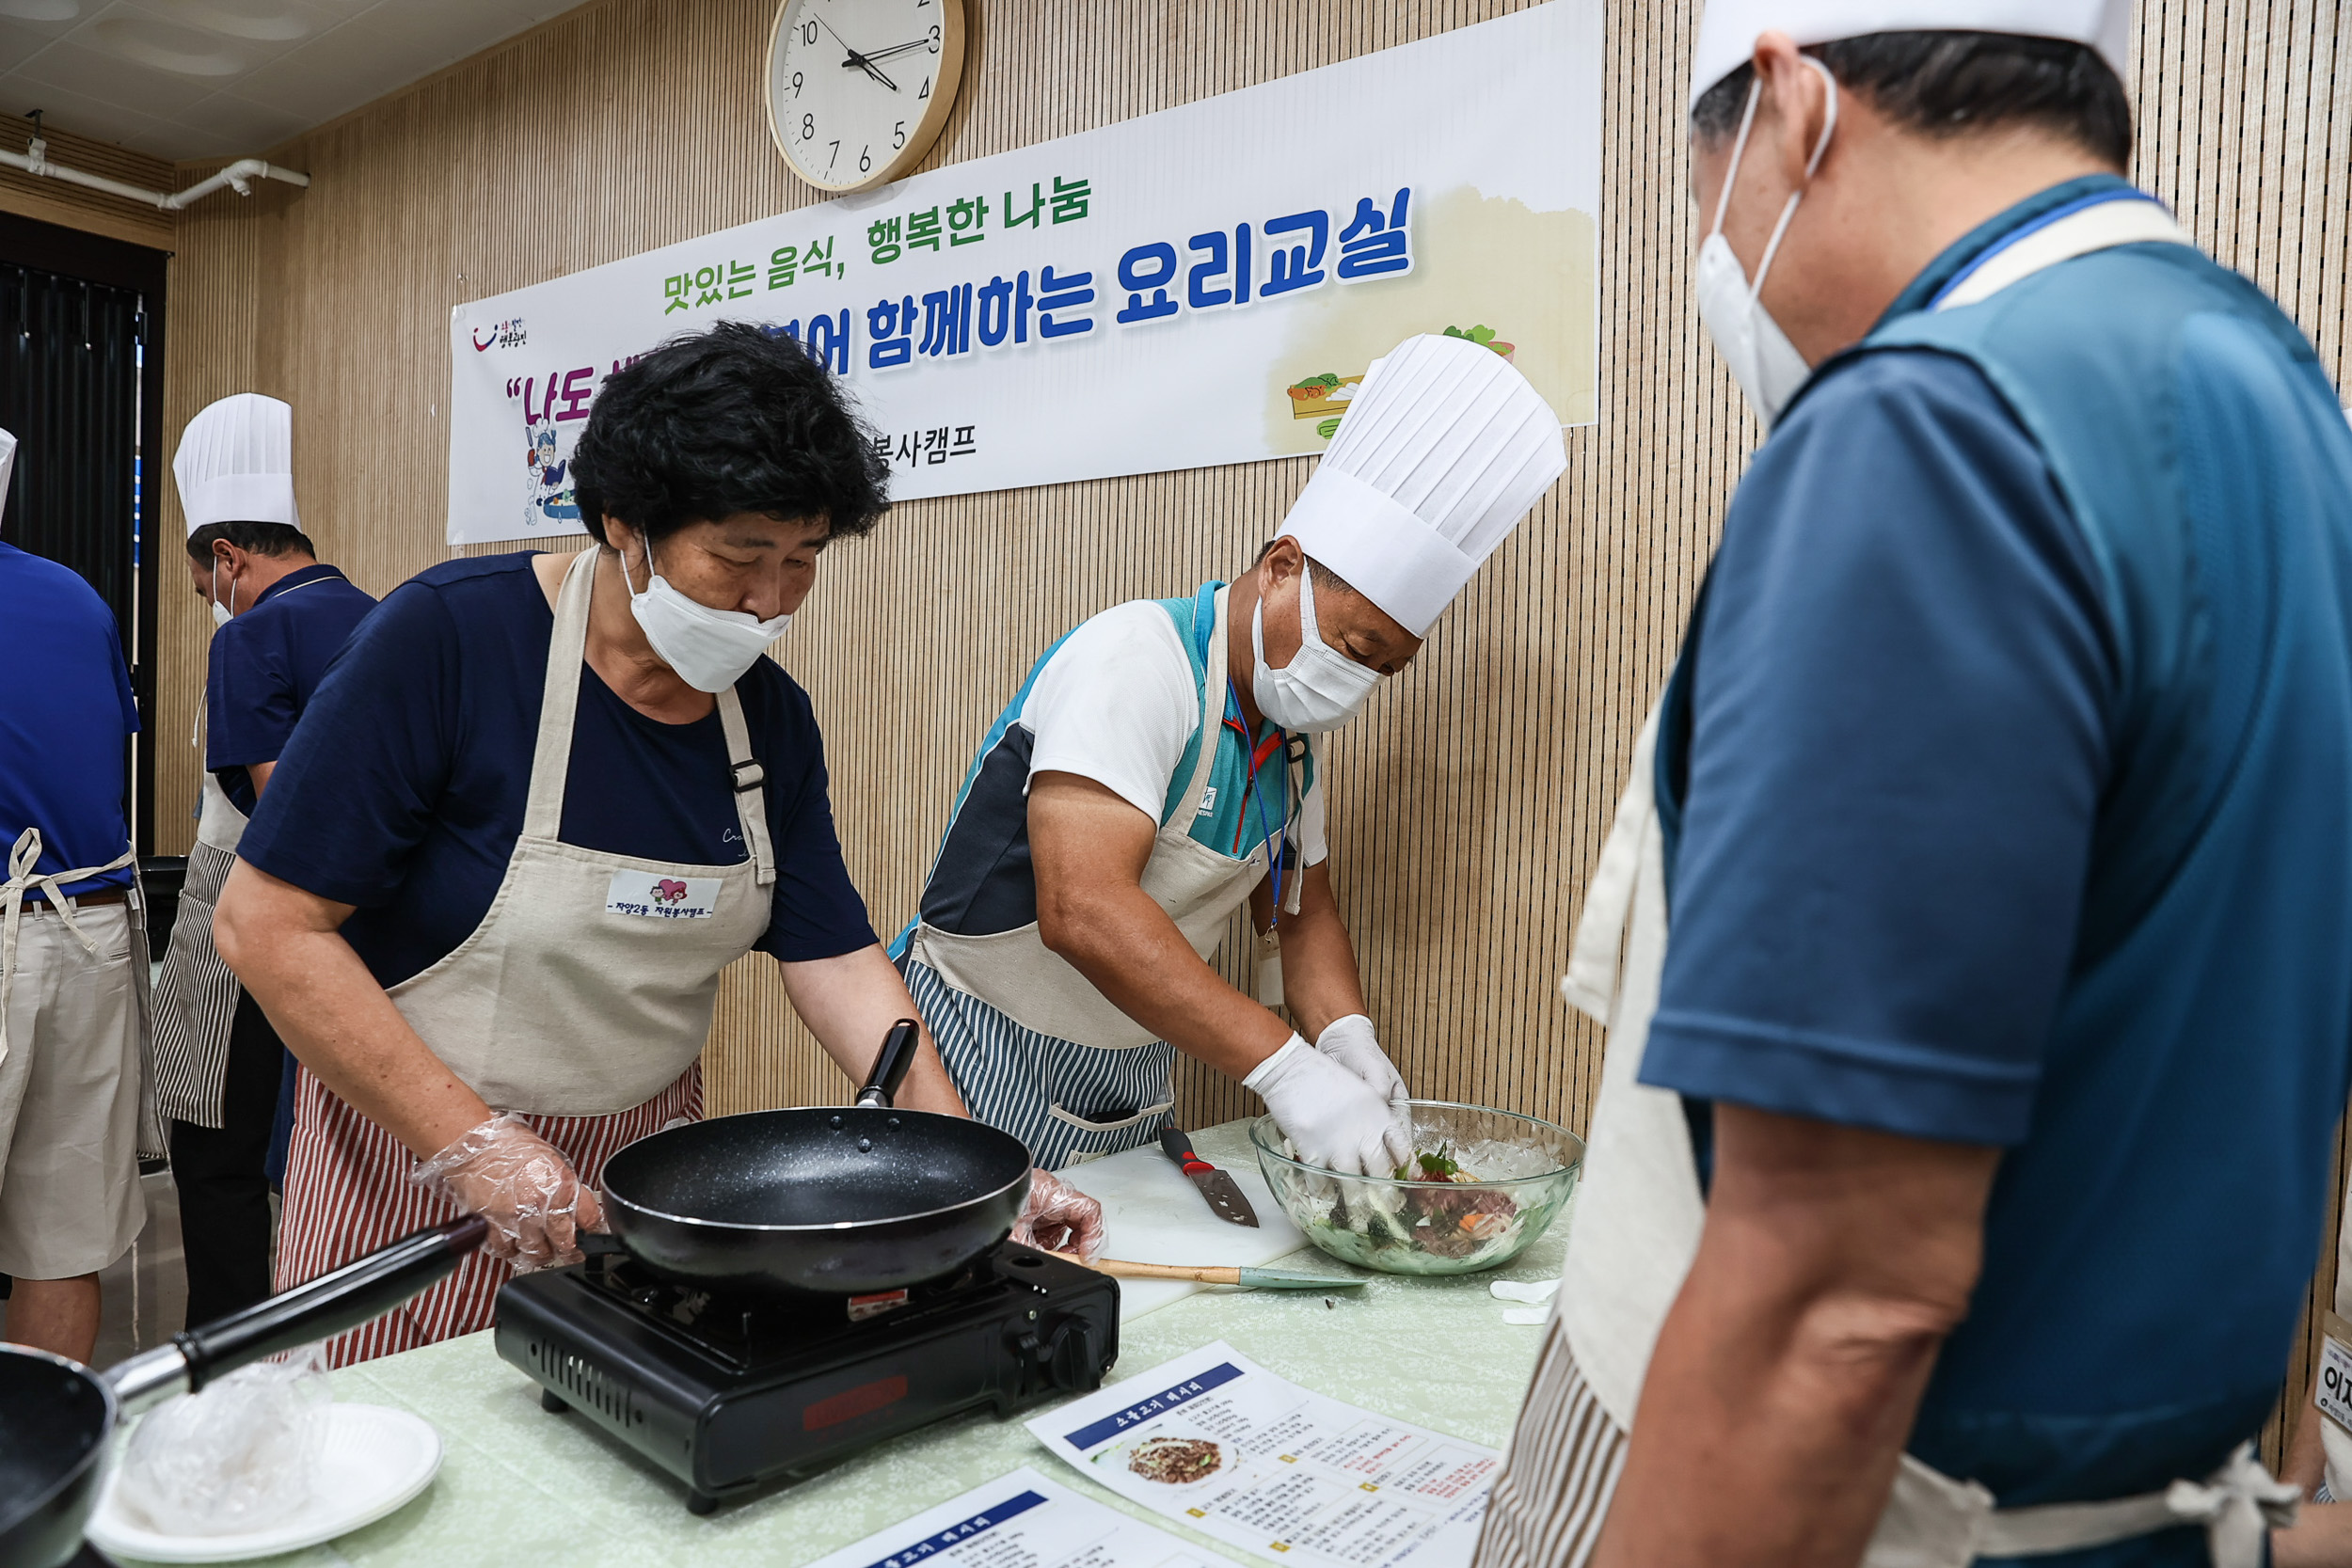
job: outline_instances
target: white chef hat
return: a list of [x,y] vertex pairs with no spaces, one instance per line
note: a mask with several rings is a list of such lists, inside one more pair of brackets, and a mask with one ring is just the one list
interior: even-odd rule
[[279,523],[299,528],[292,469],[292,409],[285,401],[248,391],[221,399],[201,409],[185,426],[173,459],[173,470],[190,534],[209,524],[234,521]]
[[1559,417],[1519,372],[1492,350],[1466,339],[1424,335],[1409,339],[1372,365],[1349,404],[1331,446],[1279,530],[1418,637],[1422,634],[1566,467]]
[[0,508],[5,506],[19,442],[15,434],[0,428]]
[[2002,33],[2065,40],[2091,46],[2122,76],[2125,71],[2132,0],[1708,0],[1694,46],[1690,103],[1692,107],[1708,90],[1752,58],[1756,40],[1764,31],[1784,31],[1801,47],[1883,32],[1955,31]]

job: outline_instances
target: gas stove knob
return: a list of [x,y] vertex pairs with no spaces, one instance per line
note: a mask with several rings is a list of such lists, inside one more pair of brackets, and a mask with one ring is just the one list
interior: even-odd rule
[[1049,1378],[1056,1387],[1073,1390],[1089,1390],[1099,1386],[1103,1374],[1101,1337],[1095,1324],[1085,1317],[1072,1316],[1061,1319],[1050,1331],[1043,1358]]

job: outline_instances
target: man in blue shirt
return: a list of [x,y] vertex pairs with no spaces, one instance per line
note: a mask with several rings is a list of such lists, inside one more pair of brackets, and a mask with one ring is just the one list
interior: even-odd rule
[[183,433],[173,464],[187,525],[186,556],[192,585],[219,623],[211,645],[206,688],[204,806],[162,984],[156,1033],[159,1108],[167,1119],[188,1284],[189,1322],[222,1317],[270,1294],[271,1222],[268,1192],[281,1181],[295,1069],[259,1004],[243,992],[213,946],[211,914],[247,818],[331,661],[374,602],[333,566],[319,562],[295,507],[291,459],[292,410],[278,399],[241,392],[200,409]]
[[1742,483],[1619,828],[1649,846],[1629,900],[1599,879],[1586,908],[1628,911],[1627,980],[1612,991],[1616,925],[1601,922],[1570,985],[1613,1029],[1559,1314],[1487,1528],[1482,1563],[1823,1564],[1917,1561],[2255,1565],[2295,1493],[2265,1478],[2248,1451],[2276,1397],[2316,1250],[2352,1039],[2352,437],[2307,341],[2255,288],[2203,258],[2159,206],[2122,182],[2131,121],[2119,77],[2128,6],[1916,3],[1884,8],[1820,0],[1713,0],[1700,36],[1692,112],[1702,315],[1772,434]]
[[[99,1273],[131,1246],[145,1219],[136,1176],[143,1074],[145,940],[133,905],[135,875],[122,804],[128,738],[139,726],[117,626],[103,600],[73,570],[0,542],[0,626],[8,628],[8,677],[0,680],[0,845],[8,847],[0,873],[0,1271],[14,1278],[5,1323],[8,1339],[87,1361],[100,1323]],[[0,431],[0,495],[5,495],[16,441]]]

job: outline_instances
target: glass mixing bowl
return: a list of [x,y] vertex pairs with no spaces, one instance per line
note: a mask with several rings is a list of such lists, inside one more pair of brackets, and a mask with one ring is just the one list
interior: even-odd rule
[[1430,1275],[1475,1273],[1509,1262],[1539,1239],[1574,1192],[1585,1146],[1581,1138],[1549,1121],[1509,1112],[1453,1102],[1409,1101],[1416,1156],[1443,1154],[1476,1181],[1412,1180],[1343,1175],[1291,1158],[1270,1115],[1254,1120],[1249,1135],[1267,1184],[1288,1215],[1318,1248],[1344,1261],[1389,1273]]

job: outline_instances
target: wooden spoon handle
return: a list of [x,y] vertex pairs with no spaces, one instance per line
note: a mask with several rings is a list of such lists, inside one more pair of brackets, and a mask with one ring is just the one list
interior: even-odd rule
[[1169,1265],[1105,1259],[1095,1259],[1090,1264],[1074,1254],[1055,1252],[1054,1257],[1118,1277],[1168,1279],[1228,1285],[1239,1285],[1241,1271],[1238,1267]]

